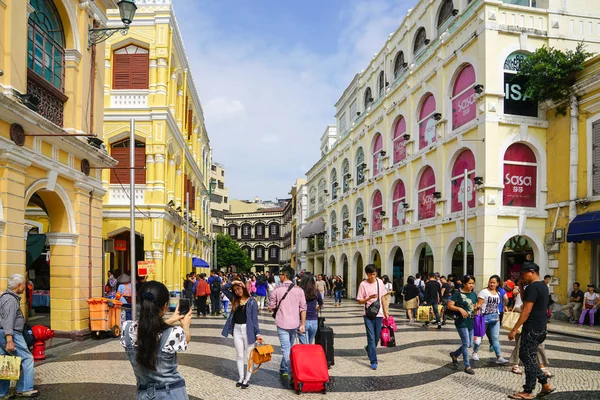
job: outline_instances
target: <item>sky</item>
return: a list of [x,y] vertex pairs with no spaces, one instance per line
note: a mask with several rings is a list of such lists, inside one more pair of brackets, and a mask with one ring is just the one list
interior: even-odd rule
[[374,54],[381,50],[389,34],[396,30],[409,9],[418,0],[173,0],[175,12],[204,112],[205,122],[213,151],[213,160],[226,166],[225,182],[230,198],[272,200],[289,197],[289,191],[297,178],[305,178],[305,174],[320,158],[320,138],[328,124],[335,124],[335,104],[356,73],[367,67]]

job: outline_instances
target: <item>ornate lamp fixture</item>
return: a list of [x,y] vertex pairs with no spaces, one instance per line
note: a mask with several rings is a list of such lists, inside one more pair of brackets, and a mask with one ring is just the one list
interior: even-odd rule
[[105,41],[117,32],[119,32],[123,35],[128,34],[129,27],[133,20],[137,7],[134,0],[121,0],[117,3],[120,15],[124,26],[115,28],[91,28],[88,30],[89,36],[88,41],[89,45],[93,45],[101,43]]

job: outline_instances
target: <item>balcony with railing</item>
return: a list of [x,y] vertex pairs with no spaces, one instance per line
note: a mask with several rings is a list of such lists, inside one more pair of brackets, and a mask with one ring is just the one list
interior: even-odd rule
[[112,90],[110,96],[110,108],[121,109],[133,109],[148,108],[148,90]]
[[[110,185],[108,193],[108,205],[130,205],[130,194],[129,185],[125,186],[120,185]],[[145,198],[146,185],[135,184],[135,201],[136,205],[141,205],[145,204]]]

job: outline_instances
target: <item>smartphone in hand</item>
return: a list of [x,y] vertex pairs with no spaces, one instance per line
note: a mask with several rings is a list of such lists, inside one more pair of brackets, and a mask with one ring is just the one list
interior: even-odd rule
[[187,298],[180,298],[179,303],[179,314],[183,316],[187,314],[190,310],[190,300]]

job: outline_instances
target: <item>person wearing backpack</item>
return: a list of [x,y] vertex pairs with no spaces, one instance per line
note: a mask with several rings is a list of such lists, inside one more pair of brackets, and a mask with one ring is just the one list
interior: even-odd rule
[[211,271],[211,275],[208,280],[208,283],[210,287],[210,297],[212,310],[211,311],[211,315],[221,315],[221,309],[220,311],[221,306],[220,301],[221,287],[222,283],[221,278],[217,274],[216,270]]
[[414,283],[418,290],[418,294],[419,300],[421,304],[424,302],[425,294],[425,284],[420,273],[418,273],[414,276],[416,276],[415,282]]

